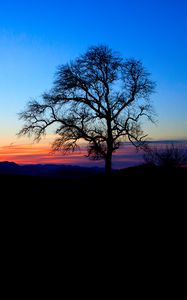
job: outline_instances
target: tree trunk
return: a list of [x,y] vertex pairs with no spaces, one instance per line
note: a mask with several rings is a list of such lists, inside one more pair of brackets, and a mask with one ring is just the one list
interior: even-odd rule
[[108,177],[111,173],[112,169],[112,151],[108,150],[107,153],[105,161],[105,173]]
[[108,177],[111,174],[112,170],[112,161],[113,145],[113,139],[111,125],[110,108],[109,110],[109,116],[107,120],[107,130],[108,134],[107,141],[107,151],[105,161],[105,173]]

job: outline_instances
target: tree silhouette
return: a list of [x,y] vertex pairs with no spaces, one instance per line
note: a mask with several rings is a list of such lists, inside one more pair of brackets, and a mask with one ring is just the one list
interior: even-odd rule
[[78,146],[78,141],[84,139],[87,143],[88,149],[88,157],[91,159],[105,159],[105,169],[107,174],[111,173],[112,157],[113,152],[117,150],[122,142],[127,138],[134,146],[139,147],[144,144],[145,136],[142,130],[140,121],[142,117],[146,117],[152,121],[153,113],[149,98],[154,89],[155,83],[150,79],[150,75],[144,68],[141,61],[134,59],[124,59],[107,46],[102,45],[98,46],[90,47],[87,52],[68,64],[61,65],[58,69],[56,75],[56,79],[50,92],[43,94],[41,101],[34,100],[29,102],[27,107],[24,111],[20,113],[20,118],[25,122],[22,129],[20,130],[19,135],[33,135],[35,140],[39,141],[46,131],[52,124],[56,124],[55,133],[57,136],[52,146],[52,151],[62,151],[64,154],[76,150]]

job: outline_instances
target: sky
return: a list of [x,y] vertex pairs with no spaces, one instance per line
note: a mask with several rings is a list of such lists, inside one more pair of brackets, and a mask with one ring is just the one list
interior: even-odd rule
[[18,113],[23,110],[30,99],[37,98],[45,91],[49,90],[52,86],[57,66],[70,61],[86,51],[89,46],[101,44],[106,44],[119,53],[124,57],[133,57],[137,59],[141,59],[144,65],[152,73],[152,78],[157,84],[156,93],[151,97],[157,114],[157,125],[146,123],[145,129],[151,140],[178,140],[187,139],[187,0],[96,0],[92,1],[86,0],[73,1],[46,0],[14,1],[0,1],[0,160],[4,159],[11,160],[17,157],[10,155],[13,147],[17,149],[16,155],[32,155],[34,151],[47,151],[50,138],[46,138],[41,145],[33,145],[31,140],[24,138],[18,139],[16,135],[23,123],[18,119]]

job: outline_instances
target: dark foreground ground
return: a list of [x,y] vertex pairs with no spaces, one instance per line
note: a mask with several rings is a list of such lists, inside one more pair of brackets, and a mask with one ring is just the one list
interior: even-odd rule
[[27,176],[11,174],[0,174],[0,181],[1,195],[2,199],[8,198],[17,201],[21,199],[26,201],[27,199],[38,200],[50,200],[54,202],[59,201],[61,202],[70,200],[79,201],[84,200],[88,202],[91,201],[117,201],[128,202],[132,199],[139,201],[147,200],[151,202],[153,198],[158,201],[162,199],[168,200],[175,199],[181,200],[186,198],[187,178],[187,168],[182,168],[173,170],[151,167],[145,165],[133,167],[113,172],[109,178],[105,177],[103,173],[99,174],[89,174],[81,178],[62,178],[46,176]]
[[[179,252],[184,248],[186,232],[187,173],[187,169],[168,170],[153,168],[146,165],[113,172],[110,178],[106,178],[103,174],[90,175],[81,179],[70,179],[5,174],[0,175],[0,185],[1,191],[0,208],[2,229],[7,245],[11,244],[8,251],[20,245],[32,250],[34,246],[45,244],[45,250],[55,246],[56,250],[64,251],[64,247],[68,248],[68,252],[73,256],[83,244],[84,251],[92,250],[98,252],[101,246],[106,244],[108,249],[116,248],[117,252],[122,251],[123,255],[128,248],[129,255],[137,259],[137,255],[154,256],[150,259],[157,263],[160,256],[168,257],[169,253],[178,247]],[[141,256],[137,260],[142,261]]]

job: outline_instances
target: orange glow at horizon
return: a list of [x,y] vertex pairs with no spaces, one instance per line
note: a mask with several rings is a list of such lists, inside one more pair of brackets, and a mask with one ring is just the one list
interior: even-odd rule
[[[85,143],[80,145],[80,150],[68,155],[64,155],[60,152],[52,153],[49,144],[15,144],[13,143],[7,146],[0,146],[0,162],[5,161],[14,162],[18,164],[66,164],[70,165],[93,166],[104,167],[104,161],[102,160],[97,161],[89,160],[86,156],[87,152],[86,151],[86,147]],[[126,145],[125,147],[121,147],[115,154],[114,152],[113,161],[115,166],[120,168],[129,164],[137,164],[141,163],[141,159],[139,155],[135,154],[135,151],[132,145]]]
[[[60,152],[54,153],[51,152],[50,144],[45,143],[41,144],[30,144],[22,143],[18,144],[12,143],[6,146],[0,146],[0,162],[5,161],[14,162],[18,164],[64,164],[82,166],[93,166],[104,167],[104,161],[102,160],[97,161],[89,160],[86,156],[87,152],[85,143],[80,145],[80,150],[68,155],[64,155]],[[139,164],[143,163],[142,151],[136,152],[136,148],[129,143],[125,143],[114,153],[113,158],[113,168],[121,168],[125,167]],[[160,145],[166,145],[165,141],[157,144]],[[187,147],[187,140],[183,146]]]
[[64,164],[68,163],[69,164],[74,163],[74,161],[77,161],[86,154],[84,149],[81,151],[76,152],[71,155],[67,155],[65,156],[61,154],[63,153],[51,153],[50,147],[47,145],[30,145],[20,144],[18,145],[12,144],[8,146],[4,146],[0,147],[0,161],[11,161],[20,164],[36,164],[40,163],[42,164],[51,163],[60,164]]

